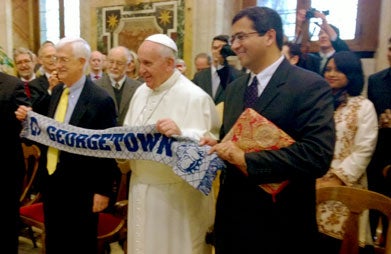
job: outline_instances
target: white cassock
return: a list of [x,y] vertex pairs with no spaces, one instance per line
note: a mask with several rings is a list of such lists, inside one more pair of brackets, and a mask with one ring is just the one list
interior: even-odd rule
[[[140,160],[131,160],[132,174],[130,184],[128,218],[128,254],[211,254],[211,246],[205,243],[205,235],[214,222],[214,201],[212,192],[207,196],[194,188],[173,172],[172,168],[166,165],[152,161]],[[154,124],[161,118],[170,118],[178,125],[184,136],[199,138],[207,134],[217,138],[220,126],[220,121],[213,101],[208,94],[185,77],[175,70],[174,74],[163,84],[154,91],[147,87],[145,83],[139,87],[132,98],[124,124],[128,126],[138,126]]]

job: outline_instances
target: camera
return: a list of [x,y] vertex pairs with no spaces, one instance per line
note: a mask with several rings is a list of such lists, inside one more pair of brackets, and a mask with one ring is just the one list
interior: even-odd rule
[[230,45],[226,44],[221,48],[220,52],[221,56],[225,59],[229,56],[234,56],[236,55],[232,50]]
[[[308,20],[315,17],[315,12],[320,12],[314,8],[311,8],[307,10],[305,16],[306,19]],[[329,15],[329,10],[325,10],[327,11],[323,11],[321,12],[325,15]]]

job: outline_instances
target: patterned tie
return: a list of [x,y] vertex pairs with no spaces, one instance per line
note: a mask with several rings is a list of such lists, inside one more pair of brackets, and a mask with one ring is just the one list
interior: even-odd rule
[[254,76],[252,83],[246,89],[244,97],[244,104],[245,108],[252,108],[254,105],[258,97],[258,81],[256,76]]
[[[65,87],[63,91],[55,114],[55,118],[54,119],[59,122],[63,122],[65,118],[68,104],[69,91],[69,87]],[[47,157],[47,169],[49,173],[49,175],[53,174],[56,169],[57,164],[58,160],[59,150],[55,148],[51,147],[48,148]]]
[[119,83],[115,83],[115,87],[118,91],[120,88],[120,87]]

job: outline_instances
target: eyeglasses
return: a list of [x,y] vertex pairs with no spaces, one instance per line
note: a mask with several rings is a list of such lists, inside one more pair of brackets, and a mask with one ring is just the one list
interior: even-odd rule
[[61,57],[53,56],[52,58],[52,62],[53,61],[57,63],[60,63],[65,64],[69,62],[70,60],[70,58],[65,57]]
[[45,59],[47,61],[56,61],[54,60],[55,56],[53,55],[47,55],[39,57],[42,59]]
[[237,39],[240,42],[242,42],[249,37],[254,34],[254,35],[256,34],[260,36],[262,36],[267,32],[262,33],[256,32],[252,32],[246,33],[242,32],[231,36],[230,42],[231,46]]
[[31,60],[25,59],[27,60],[23,60],[15,62],[16,65],[19,65],[28,64],[32,62]]
[[119,66],[123,66],[127,64],[126,62],[113,60],[108,60],[108,63],[111,65],[117,64],[115,65]]

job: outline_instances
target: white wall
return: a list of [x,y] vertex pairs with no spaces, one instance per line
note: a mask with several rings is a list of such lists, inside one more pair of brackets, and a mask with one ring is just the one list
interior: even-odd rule
[[233,17],[235,13],[234,8],[235,4],[235,0],[193,0],[193,36],[192,61],[197,54],[202,52],[211,53],[211,45],[213,37],[220,34],[226,34],[230,35],[231,23]]
[[12,57],[13,42],[12,37],[12,5],[11,0],[1,0],[0,3],[0,35],[1,33],[0,40],[0,46],[2,47],[9,57]]

